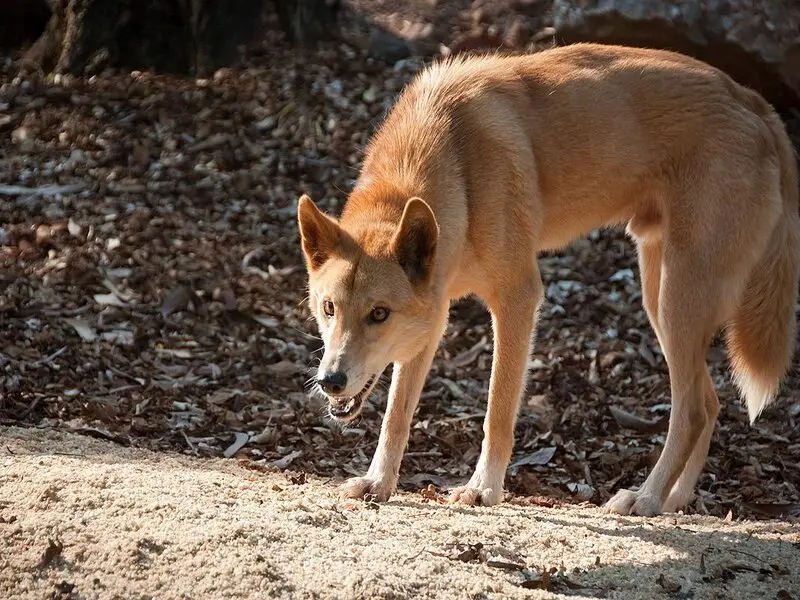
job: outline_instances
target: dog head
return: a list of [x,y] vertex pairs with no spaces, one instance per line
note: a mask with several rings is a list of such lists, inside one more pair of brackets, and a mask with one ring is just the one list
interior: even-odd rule
[[399,220],[382,218],[376,211],[367,210],[342,223],[320,211],[308,196],[303,196],[298,203],[298,220],[304,257],[309,279],[309,304],[324,343],[324,352],[316,377],[317,386],[328,398],[330,415],[338,420],[347,421],[357,417],[364,401],[388,364],[407,361],[417,355],[428,339],[437,308],[432,288],[432,274],[439,232],[435,216],[427,204],[419,198],[408,199]]

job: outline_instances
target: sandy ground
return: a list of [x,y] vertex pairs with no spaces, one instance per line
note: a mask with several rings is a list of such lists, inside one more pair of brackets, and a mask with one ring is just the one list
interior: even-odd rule
[[[336,500],[334,483],[310,478],[305,482],[289,473],[248,470],[232,460],[202,460],[129,448],[87,437],[51,431],[0,427],[0,598],[350,598],[608,598],[633,599],[674,598],[798,598],[800,594],[800,526],[778,522],[728,522],[710,517],[667,516],[650,519],[608,516],[595,509],[572,507],[555,509],[506,503],[490,509],[448,507],[417,494],[401,494],[385,505],[343,504]],[[564,574],[551,576],[550,591],[522,587],[539,585],[542,571],[562,567]]]

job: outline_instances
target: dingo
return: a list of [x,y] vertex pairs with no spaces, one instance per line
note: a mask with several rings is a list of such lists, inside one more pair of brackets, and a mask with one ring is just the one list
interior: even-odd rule
[[653,515],[685,506],[705,463],[720,404],[704,359],[713,334],[723,326],[734,375],[752,421],[773,398],[793,356],[800,257],[800,207],[797,169],[792,147],[779,117],[762,97],[702,62],[671,52],[586,44],[579,44],[524,56],[453,58],[428,67],[405,90],[367,149],[362,172],[339,221],[323,214],[306,195],[299,200],[298,217],[310,288],[310,306],[326,346],[316,379],[336,420],[355,418],[385,366],[393,362],[394,372],[377,450],[366,475],[344,483],[344,496],[358,498],[369,492],[383,502],[394,492],[411,422],[427,372],[446,325],[449,301],[472,293],[483,299],[492,315],[494,352],[481,454],[470,482],[452,492],[451,502],[492,505],[500,501],[543,288],[537,264],[537,252],[561,248],[595,227],[625,224],[638,249],[644,305],[669,367],[673,407],[663,453],[640,489],[619,491],[605,506],[622,514]]

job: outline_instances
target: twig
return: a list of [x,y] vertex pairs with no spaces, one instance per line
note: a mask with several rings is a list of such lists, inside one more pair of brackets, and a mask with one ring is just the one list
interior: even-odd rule
[[11,196],[25,195],[29,194],[43,196],[53,196],[61,194],[79,192],[88,186],[84,183],[76,183],[78,184],[60,185],[45,185],[37,187],[30,187],[14,185],[0,185],[0,195]]
[[427,550],[423,547],[418,553],[412,556],[406,558],[403,562],[404,565],[414,560],[420,556]]
[[139,381],[145,378],[138,378],[119,369],[110,365],[107,369],[113,373],[120,376],[132,381],[136,383],[140,386],[143,385],[142,381]]
[[41,366],[43,364],[49,363],[62,354],[67,350],[67,346],[64,346],[50,355],[33,362],[32,362],[30,366],[35,367]]
[[59,316],[65,317],[76,316],[85,313],[91,309],[91,305],[88,304],[72,309],[62,309],[44,310],[40,312],[46,316],[58,317]]
[[724,551],[735,553],[746,556],[758,561],[764,564],[769,564],[768,562],[759,557],[747,552],[730,548],[729,548]]
[[198,455],[198,453],[194,445],[190,440],[184,430],[181,430],[181,432],[193,454]]

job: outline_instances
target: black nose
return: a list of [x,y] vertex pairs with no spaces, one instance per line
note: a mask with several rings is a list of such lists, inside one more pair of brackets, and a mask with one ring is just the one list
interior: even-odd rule
[[324,392],[331,394],[341,394],[347,386],[347,375],[342,371],[338,371],[325,374],[322,378],[318,378],[317,382]]

